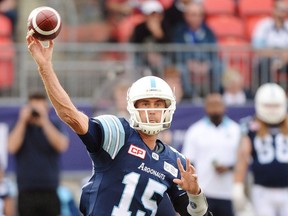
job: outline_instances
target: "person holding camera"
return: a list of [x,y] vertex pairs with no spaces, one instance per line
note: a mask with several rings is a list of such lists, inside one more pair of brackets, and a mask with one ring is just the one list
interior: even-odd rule
[[60,202],[57,193],[57,188],[59,184],[59,176],[60,168],[59,164],[60,154],[66,150],[68,146],[68,139],[62,131],[60,121],[56,122],[49,119],[49,109],[48,102],[45,95],[40,93],[34,93],[29,96],[28,102],[20,111],[18,120],[9,135],[8,142],[8,150],[10,153],[15,155],[16,163],[16,171],[18,191],[18,210],[20,216],[40,216],[53,216],[60,215]]

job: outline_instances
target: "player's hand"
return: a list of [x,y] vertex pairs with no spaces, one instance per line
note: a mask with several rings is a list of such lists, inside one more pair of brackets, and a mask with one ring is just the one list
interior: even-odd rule
[[46,65],[51,63],[52,59],[52,56],[54,43],[51,39],[48,43],[48,45],[47,47],[42,44],[39,40],[28,34],[27,34],[26,38],[28,49],[30,53],[39,67],[43,67]]
[[228,172],[230,170],[229,167],[225,166],[217,165],[214,166],[215,171],[219,174],[222,174]]
[[232,191],[232,197],[233,205],[236,211],[240,212],[244,210],[248,201],[246,196],[244,192],[244,187],[243,183],[234,183]]
[[180,158],[177,158],[177,161],[178,167],[180,171],[181,179],[174,179],[173,182],[177,184],[184,190],[193,195],[196,195],[200,193],[200,188],[198,183],[198,179],[197,177],[195,168],[192,166],[189,159],[186,159],[186,171],[181,163],[181,162]]
[[23,106],[20,111],[19,116],[19,120],[24,122],[27,123],[31,116],[31,107],[27,105],[25,106]]

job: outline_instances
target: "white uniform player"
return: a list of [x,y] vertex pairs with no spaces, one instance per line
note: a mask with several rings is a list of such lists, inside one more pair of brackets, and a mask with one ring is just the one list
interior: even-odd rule
[[243,130],[244,134],[238,153],[238,160],[235,171],[235,183],[233,193],[235,207],[239,210],[243,209],[247,200],[244,193],[244,180],[251,161],[251,170],[254,180],[251,196],[256,216],[288,216],[288,128],[287,105],[287,100],[285,92],[280,86],[274,83],[266,83],[258,88],[255,98],[255,103],[256,117],[252,118],[244,124]]
[[7,148],[8,130],[9,132],[8,125],[5,123],[0,123],[0,164],[3,170],[5,170],[7,167]]

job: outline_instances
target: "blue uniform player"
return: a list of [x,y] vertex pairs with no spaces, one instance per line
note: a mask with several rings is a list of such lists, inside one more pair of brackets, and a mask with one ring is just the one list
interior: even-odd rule
[[288,136],[287,101],[285,91],[279,85],[272,83],[268,83],[261,86],[257,91],[255,98],[255,103],[256,117],[248,120],[245,124],[243,132],[245,133],[239,151],[238,160],[235,171],[234,203],[236,208],[240,210],[244,208],[246,201],[243,184],[246,172],[248,168],[250,159],[252,158],[251,169],[254,179],[251,196],[253,206],[255,210],[256,216],[284,216],[288,215]]
[[[77,110],[60,84],[52,66],[53,41],[49,41],[48,47],[44,47],[37,39],[27,35],[28,49],[38,65],[38,69],[43,81],[48,95],[59,117],[77,133],[85,145],[93,162],[94,172],[89,182],[83,189],[80,208],[84,215],[103,216],[143,216],[160,214],[158,207],[163,199],[168,195],[176,211],[183,215],[201,216],[210,215],[205,197],[199,186],[194,167],[178,152],[157,139],[158,133],[170,127],[176,104],[174,95],[168,84],[160,78],[151,76],[142,78],[135,82],[128,92],[128,110],[131,117],[129,123],[124,119],[109,115],[100,116],[93,118],[89,118],[83,113]],[[169,215],[169,213],[162,213],[163,216]]]

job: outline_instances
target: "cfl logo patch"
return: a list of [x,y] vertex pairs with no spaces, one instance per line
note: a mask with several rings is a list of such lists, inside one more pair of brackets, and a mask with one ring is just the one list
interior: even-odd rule
[[131,144],[128,151],[129,154],[133,155],[142,159],[144,159],[146,155],[146,151],[145,150]]

